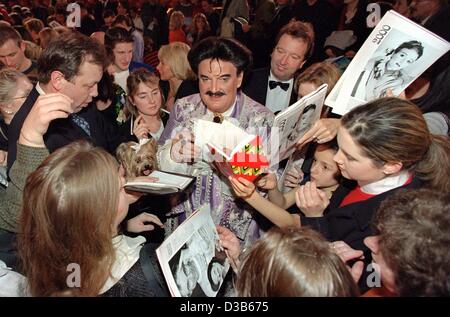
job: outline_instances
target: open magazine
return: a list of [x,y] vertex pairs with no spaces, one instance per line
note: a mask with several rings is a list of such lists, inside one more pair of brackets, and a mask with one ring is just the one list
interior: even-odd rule
[[376,26],[355,56],[325,101],[326,105],[332,107],[335,114],[343,115],[355,107],[375,99],[386,96],[389,89],[396,97],[438,59],[450,50],[450,43],[419,25],[392,10],[387,12]]
[[4,186],[5,187],[9,186],[8,185],[7,171],[6,166],[0,166],[0,184]]
[[298,100],[298,101],[281,112],[275,117],[273,127],[271,134],[272,146],[277,143],[279,146],[278,152],[274,151],[270,161],[272,166],[273,165],[289,157],[296,149],[295,145],[299,140],[311,127],[320,117],[328,86],[325,83],[316,90]]
[[156,251],[157,256],[163,273],[169,288],[171,295],[175,297],[212,297],[216,296],[230,267],[229,261],[224,250],[220,245],[218,233],[211,217],[210,209],[209,205],[204,205],[183,222],[160,246]]
[[288,171],[289,173],[292,169],[296,169],[298,173],[303,173],[302,170],[302,166],[305,160],[308,148],[307,146],[303,147],[298,151],[295,151],[289,158],[284,169],[282,171],[281,175],[278,179],[277,185],[280,192],[287,192],[291,190],[293,189],[285,186],[285,182]]
[[199,119],[195,124],[195,144],[203,149],[207,149],[213,156],[214,165],[226,176],[236,176],[245,178],[253,182],[258,176],[262,174],[269,165],[267,158],[263,149],[261,137],[253,134],[249,134],[229,121],[225,121],[221,124]]
[[148,176],[158,178],[158,182],[134,181],[129,181],[124,185],[125,189],[133,191],[162,195],[165,194],[170,194],[180,192],[186,189],[193,180],[194,178],[190,176],[160,171],[154,171]]

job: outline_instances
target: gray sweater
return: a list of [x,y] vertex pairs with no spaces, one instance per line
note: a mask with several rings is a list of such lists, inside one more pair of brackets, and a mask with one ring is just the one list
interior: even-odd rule
[[36,169],[49,154],[48,150],[45,148],[38,148],[26,146],[18,144],[17,151],[17,158],[10,171],[10,181],[7,189],[0,189],[0,232],[5,231],[17,233],[19,229],[20,215],[22,208],[22,203],[23,191],[28,175]]

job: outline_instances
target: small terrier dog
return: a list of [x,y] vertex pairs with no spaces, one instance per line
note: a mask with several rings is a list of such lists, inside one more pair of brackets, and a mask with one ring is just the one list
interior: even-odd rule
[[125,172],[125,176],[127,179],[142,176],[149,176],[153,171],[158,169],[157,159],[156,158],[157,144],[155,139],[141,139],[139,143],[132,141],[120,144],[116,151],[116,157],[119,162],[124,168]]

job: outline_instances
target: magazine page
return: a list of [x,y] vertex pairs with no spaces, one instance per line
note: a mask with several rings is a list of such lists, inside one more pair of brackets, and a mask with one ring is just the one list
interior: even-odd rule
[[187,175],[183,175],[172,173],[160,171],[154,171],[148,176],[158,178],[158,181],[154,182],[138,180],[130,180],[124,185],[125,189],[133,191],[162,195],[163,194],[170,194],[185,190],[194,178]]
[[450,50],[450,43],[401,15],[391,10],[384,15],[353,59],[324,104],[333,107],[333,113],[342,115],[359,105],[387,95],[389,89],[396,97],[438,59]]
[[194,125],[195,145],[201,148],[208,146],[213,148],[218,152],[229,160],[238,151],[255,138],[255,135],[250,135],[245,131],[226,120],[222,124],[200,119],[197,119]]
[[239,151],[235,152],[231,158],[226,157],[219,153],[215,153],[215,149],[211,147],[211,152],[214,153],[214,164],[218,171],[228,178],[229,176],[238,177],[242,177],[252,182],[268,169],[269,163],[262,146],[262,140],[259,136],[255,136],[252,140],[244,145]]
[[303,164],[306,156],[306,154],[308,147],[303,147],[300,151],[296,151],[290,156],[288,161],[280,177],[279,177],[277,185],[279,190],[284,193],[289,191],[293,188],[287,187],[284,185],[286,178],[287,174],[290,170],[294,168],[301,173],[303,173],[301,170]]
[[216,296],[230,267],[229,261],[224,250],[220,245],[218,233],[211,217],[210,205],[204,205],[197,211],[188,218],[164,241],[156,251],[159,262],[172,296],[177,297],[212,297]]
[[272,132],[272,139],[274,142],[278,138],[279,149],[277,153],[278,157],[272,155],[271,166],[289,157],[296,149],[295,145],[298,141],[320,117],[328,86],[324,83],[315,91],[305,96],[289,107],[284,110],[275,117]]
[[267,157],[263,148],[262,138],[256,135],[250,134],[226,120],[221,124],[199,119],[195,123],[194,129],[195,139],[195,145],[201,148],[205,158],[210,156],[208,154],[212,154],[211,161],[218,171],[225,176],[239,176],[251,181],[255,180],[265,169],[269,165]]

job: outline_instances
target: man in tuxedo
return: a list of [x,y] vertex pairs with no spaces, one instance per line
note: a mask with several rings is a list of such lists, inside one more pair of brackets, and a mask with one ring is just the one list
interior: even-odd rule
[[312,29],[308,24],[298,21],[294,21],[289,23],[281,29],[277,37],[277,41],[272,53],[270,67],[258,69],[251,72],[243,88],[244,93],[256,101],[264,105],[273,112],[276,113],[286,108],[292,104],[297,100],[297,94],[294,88],[294,80],[296,75],[312,52],[314,40],[314,34]]
[[8,131],[8,170],[16,159],[17,142],[24,121],[35,104],[47,107],[54,107],[63,94],[71,99],[73,113],[67,118],[52,121],[44,138],[46,146],[51,152],[73,141],[80,139],[86,139],[98,146],[108,147],[111,143],[110,137],[104,130],[102,117],[95,107],[88,107],[93,97],[97,96],[97,84],[101,79],[106,59],[104,49],[97,41],[80,34],[72,33],[54,41],[46,48],[38,61],[38,82],[26,99],[24,103],[11,122]]

